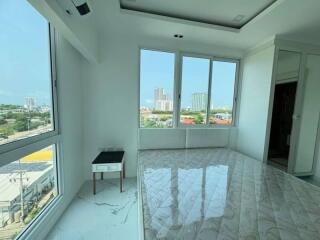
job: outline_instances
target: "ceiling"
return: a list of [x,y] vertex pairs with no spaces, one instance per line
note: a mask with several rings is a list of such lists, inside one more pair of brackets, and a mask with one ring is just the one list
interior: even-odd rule
[[155,1],[149,0],[120,0],[120,7],[123,9],[164,16],[210,24],[239,29],[251,20],[273,4],[277,0],[261,0],[257,1],[247,0],[203,0],[174,0],[176,1],[168,0]]
[[[143,37],[154,37],[160,39],[173,39],[174,33],[183,34],[185,38],[175,41],[186,41],[194,43],[223,46],[238,49],[247,49],[253,47],[258,44],[275,35],[279,35],[281,38],[316,44],[320,44],[320,0],[278,0],[272,5],[272,9],[265,11],[253,20],[237,31],[227,31],[224,29],[215,28],[207,24],[193,24],[189,21],[175,21],[170,18],[165,17],[157,18],[144,13],[135,14],[121,10],[120,5],[120,0],[94,0],[93,13],[101,35],[106,37],[117,34],[126,35],[132,37],[136,36]],[[163,9],[168,9],[164,3],[167,2],[177,2],[186,1],[190,4],[192,0],[177,0],[173,1],[161,0],[126,0],[132,3],[136,2],[153,2],[152,6],[156,5]],[[227,16],[232,17],[236,14],[246,14],[246,12],[237,11],[231,6],[222,12],[219,16]],[[192,12],[192,7],[191,6],[185,8],[188,13]],[[240,0],[244,2],[259,2],[251,0]],[[231,3],[231,0],[218,1]],[[267,3],[268,1],[262,0],[261,2]],[[233,3],[240,1],[232,0]],[[217,17],[207,15],[212,18]],[[251,4],[247,3],[246,7]]]

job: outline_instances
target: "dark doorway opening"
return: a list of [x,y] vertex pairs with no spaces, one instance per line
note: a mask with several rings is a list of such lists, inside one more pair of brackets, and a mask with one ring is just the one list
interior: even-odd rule
[[273,107],[271,127],[269,146],[268,157],[268,162],[280,168],[287,170],[288,164],[289,155],[290,147],[290,141],[292,126],[292,119],[294,111],[295,101],[296,96],[297,82],[288,82],[290,83],[277,84],[275,88],[274,100]]

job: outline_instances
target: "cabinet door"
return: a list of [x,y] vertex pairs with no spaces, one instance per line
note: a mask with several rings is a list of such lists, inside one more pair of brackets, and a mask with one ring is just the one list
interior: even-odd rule
[[311,173],[313,169],[316,149],[316,143],[318,132],[319,125],[320,103],[320,56],[316,55],[308,55],[306,65],[305,83],[304,96],[301,117],[301,121],[298,140],[297,139],[297,143],[296,161],[294,171],[295,174],[304,175],[310,175],[307,173]]

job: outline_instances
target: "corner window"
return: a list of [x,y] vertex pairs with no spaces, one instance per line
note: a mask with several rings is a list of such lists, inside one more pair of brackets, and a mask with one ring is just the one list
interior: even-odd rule
[[29,226],[32,222],[41,212],[58,194],[56,164],[56,154],[55,145],[52,145],[23,157],[15,161],[0,167],[0,239],[14,239]]
[[54,123],[53,108],[53,91],[51,73],[50,40],[48,22],[38,13],[32,7],[27,1],[11,0],[1,2],[0,15],[0,24],[1,28],[0,41],[0,110],[0,145],[1,145],[36,136],[53,131],[55,127]]
[[53,84],[54,66],[54,32],[47,22],[27,1],[15,0],[1,1],[0,14],[0,24],[1,28],[0,37],[0,149],[0,239],[15,239],[33,229],[36,218],[46,216],[46,211],[60,194],[58,186],[58,156],[57,151],[58,143],[56,96],[55,84]]

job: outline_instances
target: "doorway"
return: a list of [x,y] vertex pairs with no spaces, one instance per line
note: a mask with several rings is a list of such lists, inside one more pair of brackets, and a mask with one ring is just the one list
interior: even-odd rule
[[292,119],[294,112],[295,103],[297,86],[297,81],[277,84],[276,83],[275,90],[273,108],[271,126],[270,135],[270,139],[268,153],[268,163],[284,170],[287,171],[289,158],[290,146],[291,133],[293,121]]

